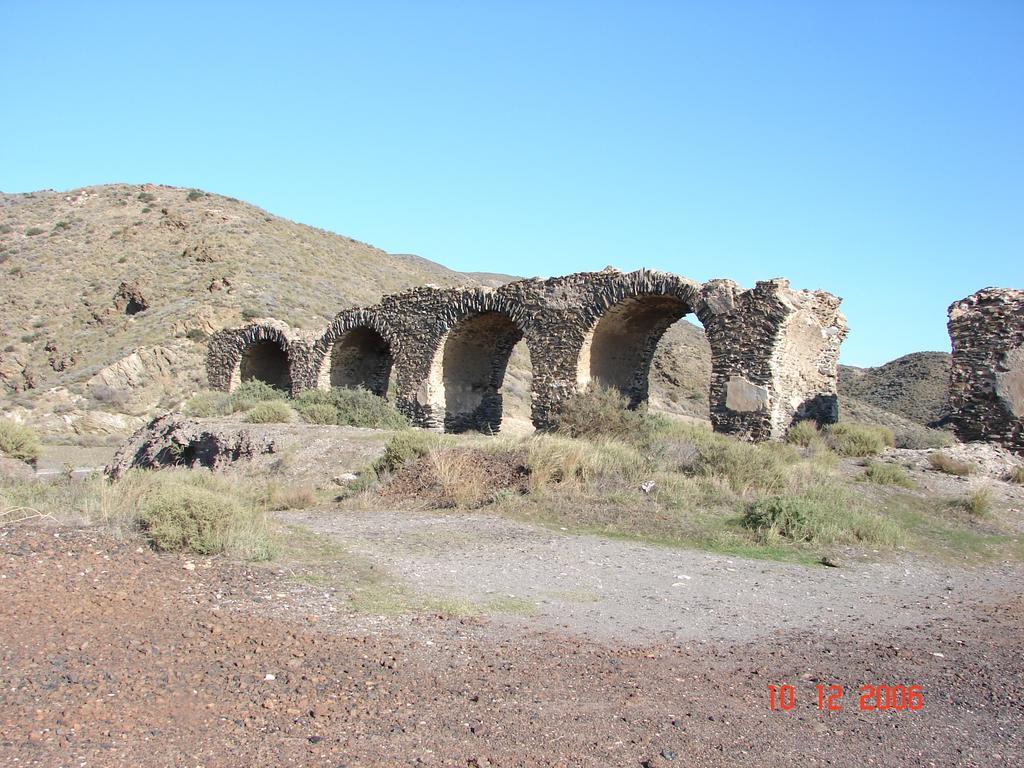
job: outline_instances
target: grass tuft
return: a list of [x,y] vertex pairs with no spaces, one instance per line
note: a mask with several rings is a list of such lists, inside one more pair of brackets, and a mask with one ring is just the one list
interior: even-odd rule
[[802,447],[809,447],[816,440],[820,438],[820,432],[816,423],[812,420],[806,420],[795,423],[788,431],[784,442]]
[[899,467],[893,464],[872,462],[866,466],[864,475],[866,480],[881,485],[891,485],[910,489],[915,487],[914,483],[908,475]]
[[985,517],[989,515],[993,508],[993,494],[990,488],[986,486],[982,486],[972,490],[954,502],[955,506],[965,511],[972,516],[977,517]]
[[827,426],[824,433],[826,442],[838,455],[850,457],[864,457],[878,455],[888,447],[892,447],[895,442],[895,436],[890,428],[878,425],[845,422]]

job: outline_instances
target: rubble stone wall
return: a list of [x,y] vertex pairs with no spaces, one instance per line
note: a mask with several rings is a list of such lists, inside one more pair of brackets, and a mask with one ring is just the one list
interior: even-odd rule
[[228,390],[244,378],[243,364],[247,347],[272,340],[285,352],[291,389],[359,384],[385,395],[388,374],[393,372],[394,392],[388,393],[416,425],[433,429],[499,431],[502,414],[501,386],[512,347],[524,339],[532,362],[532,420],[539,429],[551,426],[560,403],[594,380],[621,390],[634,408],[647,400],[650,364],[659,340],[671,324],[692,313],[703,324],[712,350],[711,416],[714,429],[752,440],[780,438],[794,421],[810,417],[826,424],[837,419],[838,347],[848,331],[836,297],[824,292],[792,291],[785,280],[762,281],[748,291],[725,279],[702,284],[672,274],[647,270],[625,273],[610,268],[601,272],[516,281],[497,288],[419,288],[386,297],[376,306],[341,311],[323,333],[307,341],[277,322],[260,323],[216,334],[210,346],[208,370],[211,387]]
[[985,288],[966,298],[952,304],[948,311],[948,328],[952,343],[952,360],[949,391],[950,420],[958,436],[965,440],[985,440],[1000,443],[1019,453],[1024,453],[1024,290]]

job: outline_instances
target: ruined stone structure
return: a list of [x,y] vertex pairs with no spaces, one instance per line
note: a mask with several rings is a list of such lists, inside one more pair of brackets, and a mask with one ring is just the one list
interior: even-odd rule
[[647,400],[649,368],[657,343],[669,326],[686,315],[695,315],[703,325],[712,351],[712,375],[709,384],[713,428],[753,441],[781,437],[794,421],[811,418],[825,424],[837,420],[837,366],[839,347],[848,330],[837,297],[821,291],[793,291],[785,280],[769,280],[745,291],[729,280],[712,280],[702,285],[672,274],[643,270],[626,274],[610,268],[600,272],[512,282],[496,289],[423,287],[386,297],[376,306],[341,311],[317,337],[303,336],[274,321],[216,333],[210,342],[207,364],[210,386],[227,391],[245,379],[256,378],[295,392],[311,387],[358,386],[389,397],[418,425],[430,429],[498,431],[502,416],[502,385],[511,350],[524,339],[532,362],[532,420],[538,428],[550,427],[559,403],[594,381],[619,389],[634,407]]
[[1024,453],[1024,290],[986,288],[950,306],[948,312],[948,328],[952,343],[952,361],[949,392],[950,419],[958,436],[965,440],[987,440],[1001,443],[1020,453]]

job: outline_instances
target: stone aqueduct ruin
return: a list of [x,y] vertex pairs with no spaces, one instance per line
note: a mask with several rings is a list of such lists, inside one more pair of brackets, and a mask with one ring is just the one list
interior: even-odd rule
[[794,421],[811,418],[826,424],[838,418],[837,371],[839,347],[848,330],[836,296],[820,291],[794,291],[785,280],[767,280],[746,291],[727,279],[700,284],[672,274],[644,270],[628,273],[607,269],[601,272],[516,281],[496,289],[423,287],[385,297],[378,305],[341,311],[323,332],[314,337],[292,331],[283,322],[267,321],[215,333],[208,348],[207,369],[211,387],[228,391],[245,379],[259,379],[294,393],[312,387],[361,387],[393,398],[398,408],[420,427],[457,432],[467,430],[498,431],[502,416],[502,385],[512,348],[524,339],[532,364],[532,422],[540,429],[551,425],[559,404],[594,380],[622,391],[634,407],[647,400],[649,370],[657,343],[669,326],[686,315],[694,315],[704,327],[712,352],[710,411],[714,429],[753,441],[780,438]]
[[1001,443],[1015,452],[1024,454],[1024,290],[986,288],[950,305],[948,312],[948,326],[953,351],[949,390],[950,419],[957,434],[962,440],[983,440]]

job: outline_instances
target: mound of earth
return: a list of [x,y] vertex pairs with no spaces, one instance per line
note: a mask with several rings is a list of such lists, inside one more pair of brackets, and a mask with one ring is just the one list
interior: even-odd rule
[[248,424],[235,419],[192,419],[170,414],[156,419],[132,435],[117,452],[106,472],[115,480],[134,468],[151,469],[172,466],[208,469],[254,476],[286,478],[305,482],[321,487],[332,480],[342,484],[352,479],[382,453],[390,432],[353,427],[301,424]]

